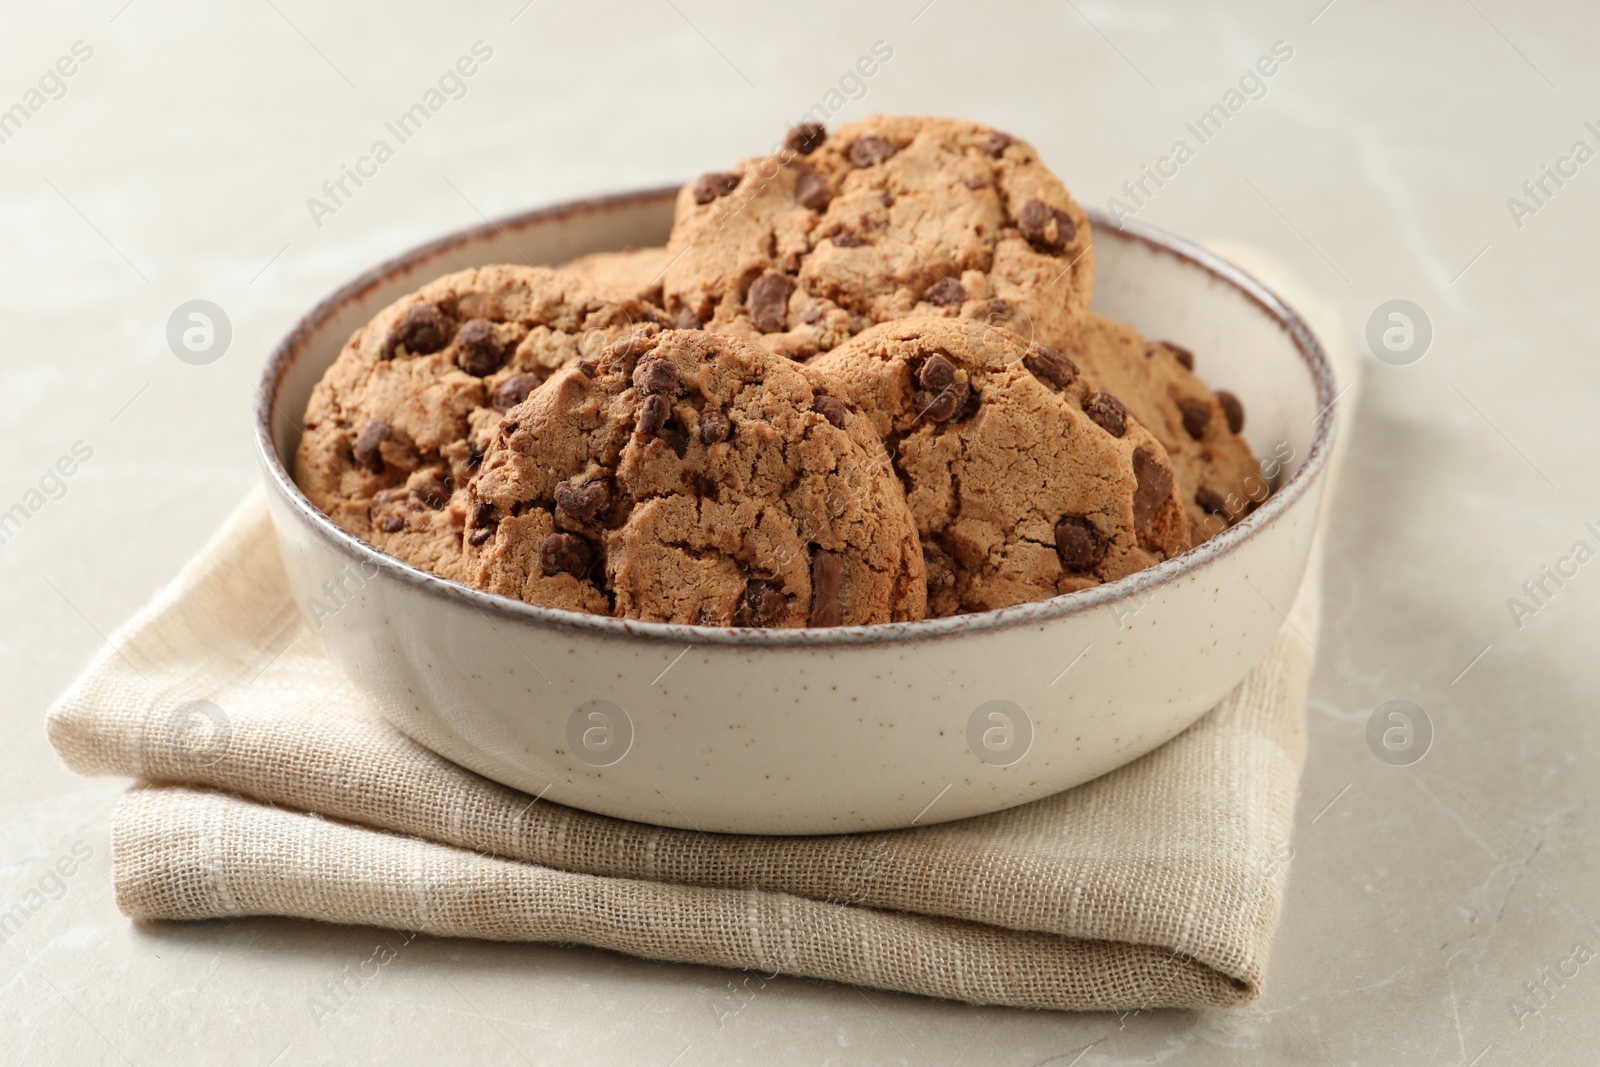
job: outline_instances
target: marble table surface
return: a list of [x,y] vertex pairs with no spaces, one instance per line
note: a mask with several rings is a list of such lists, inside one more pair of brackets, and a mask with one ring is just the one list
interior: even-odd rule
[[[1589,55],[1600,21],[1591,5],[1477,0],[1415,6],[1339,0],[1213,4],[924,0],[773,7],[695,0],[593,6],[559,0],[379,5],[80,0],[8,7],[0,62],[0,512],[24,501],[29,520],[0,545],[0,904],[37,903],[0,944],[0,1046],[8,1063],[477,1062],[1049,1064],[1504,1064],[1593,1062],[1600,1037],[1600,839],[1594,820],[1600,597],[1597,392],[1593,298],[1600,275],[1600,72]],[[310,302],[373,262],[451,228],[565,197],[672,182],[766,146],[790,119],[817,105],[845,120],[880,110],[978,117],[1031,139],[1079,197],[1193,237],[1250,240],[1292,263],[1330,298],[1357,337],[1402,299],[1419,331],[1370,365],[1328,543],[1329,581],[1289,893],[1263,999],[1243,1011],[1080,1016],[978,1008],[785,978],[750,987],[730,972],[637,961],[594,950],[413,940],[331,1018],[311,1011],[312,998],[374,952],[385,933],[270,919],[138,930],[116,912],[109,882],[108,812],[125,783],[69,775],[44,740],[42,712],[113,631],[171,577],[256,479],[246,411],[263,353]],[[420,131],[337,205],[322,191],[477,42],[491,53]],[[1421,707],[1434,732],[1426,758],[1404,767],[1377,758],[1365,738],[1374,709],[1397,698]],[[227,350],[202,365],[177,359],[165,336],[174,309],[199,298],[222,307],[232,328]],[[1187,126],[1218,103],[1236,105],[1203,142]],[[858,75],[875,46],[890,57]]]

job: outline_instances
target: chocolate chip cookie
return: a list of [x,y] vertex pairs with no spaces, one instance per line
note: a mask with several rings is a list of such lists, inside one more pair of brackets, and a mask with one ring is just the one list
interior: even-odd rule
[[870,417],[890,450],[925,550],[930,616],[999,608],[1085,588],[1138,571],[1189,548],[1187,527],[1170,460],[1160,442],[1138,423],[1120,399],[1065,353],[980,322],[917,315],[874,327],[807,364]]
[[1125,402],[1131,413],[1162,442],[1171,460],[1188,519],[1191,542],[1197,545],[1220,533],[1259,505],[1271,491],[1250,448],[1241,435],[1245,416],[1242,403],[1232,392],[1211,389],[1195,375],[1195,357],[1189,349],[1174,342],[1146,342],[1135,328],[1092,313],[1079,339],[1067,349],[1073,359]]
[[467,515],[465,485],[477,468],[489,433],[502,417],[554,371],[660,318],[660,311],[638,300],[613,296],[564,271],[513,266],[492,266],[448,275],[393,303],[354,334],[312,394],[295,463],[295,479],[310,500],[343,528],[387,552],[448,577],[459,578],[460,548]]
[[589,254],[569,261],[558,268],[562,273],[616,299],[634,299],[657,305],[661,302],[662,276],[669,259],[665,247],[650,247]]
[[879,116],[824,134],[807,128],[777,155],[746,160],[728,171],[706,174],[680,191],[663,284],[664,307],[676,326],[742,335],[781,355],[800,359],[833,348],[869,326],[914,314],[977,319],[1002,325],[1026,339],[1073,338],[1083,322],[1092,289],[1093,260],[1086,214],[1028,144],[984,125],[947,119]]
[[481,588],[542,605],[641,620],[721,626],[776,627],[852,625],[921,618],[926,604],[923,558],[911,514],[873,423],[818,374],[736,337],[684,330],[650,331],[555,374],[500,422],[469,493],[465,572]]

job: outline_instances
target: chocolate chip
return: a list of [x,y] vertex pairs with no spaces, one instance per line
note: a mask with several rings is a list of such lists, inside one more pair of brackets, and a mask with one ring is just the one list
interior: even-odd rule
[[834,397],[823,395],[817,395],[813,403],[813,409],[823,416],[834,427],[842,429],[845,425],[848,414],[848,409],[845,403]]
[[1170,352],[1176,360],[1188,370],[1192,372],[1194,367],[1194,357],[1191,351],[1185,347],[1169,341],[1157,341],[1154,346],[1164,348]]
[[577,535],[557,531],[547,536],[541,544],[539,552],[542,570],[545,576],[554,576],[564,572],[580,580],[587,575],[593,562],[593,550],[587,541]]
[[557,507],[582,523],[591,523],[599,513],[605,509],[611,498],[610,487],[604,479],[597,479],[578,484],[571,481],[559,483],[553,493]]
[[1225,515],[1227,511],[1226,500],[1222,495],[1208,487],[1202,487],[1195,493],[1195,502],[1209,514],[1220,514]]
[[1069,516],[1062,519],[1056,527],[1054,536],[1059,559],[1063,567],[1070,571],[1086,571],[1097,565],[1105,556],[1110,542],[1083,516]]
[[693,195],[696,203],[700,205],[708,204],[720,197],[732,192],[738,185],[741,179],[738,174],[723,172],[712,172],[701,175],[693,184]]
[[930,302],[942,306],[952,306],[959,305],[967,299],[968,293],[956,278],[946,277],[936,282],[925,291],[924,298]]
[[677,312],[673,321],[675,329],[684,330],[700,330],[703,324],[701,320],[691,308],[684,307]]
[[991,298],[986,305],[986,310],[990,318],[991,323],[996,320],[1008,318],[1011,311],[1010,305],[1004,300],[1000,298]]
[[970,394],[970,388],[964,383],[957,383],[936,392],[929,390],[919,391],[916,397],[920,416],[934,422],[944,422],[955,416],[962,409]]
[[937,422],[947,421],[952,415],[960,403],[953,395],[953,390],[934,392],[919,390],[915,395],[914,400],[918,409],[918,417]]
[[1000,131],[993,131],[986,136],[981,146],[982,150],[988,155],[998,159],[1012,142],[1012,137]]
[[686,454],[689,442],[689,435],[685,430],[672,428],[661,435],[668,445],[681,460]]
[[392,355],[395,344],[401,344],[413,355],[430,354],[444,348],[449,341],[449,324],[441,312],[432,303],[421,303],[408,308],[398,324],[387,348],[387,355]]
[[653,358],[643,363],[640,369],[640,390],[646,394],[657,394],[670,395],[676,392],[679,381],[679,373],[677,367],[670,361],[660,358]]
[[1190,398],[1183,398],[1176,401],[1181,414],[1183,424],[1190,437],[1196,440],[1201,440],[1211,417],[1211,406],[1201,400]]
[[1218,390],[1215,394],[1217,401],[1224,411],[1230,430],[1236,434],[1241,433],[1245,420],[1245,415],[1242,403],[1236,395],[1228,391]]
[[809,155],[822,145],[826,137],[826,129],[823,124],[814,122],[803,122],[789,129],[785,139],[786,146],[802,155]]
[[808,623],[812,626],[836,626],[841,624],[843,619],[844,560],[832,552],[818,551],[813,557],[811,570],[812,598]]
[[666,397],[658,394],[648,396],[642,405],[636,422],[635,433],[636,439],[644,441],[654,438],[665,425],[671,414],[671,406]]
[[733,625],[740,627],[769,627],[780,621],[787,613],[788,601],[777,585],[763,580],[749,580],[733,617]]
[[417,483],[412,490],[418,499],[432,510],[441,510],[449,501],[453,488],[452,480],[446,476],[435,472],[426,476]]
[[699,421],[699,434],[703,444],[710,445],[726,441],[731,434],[732,426],[726,415],[719,410],[709,409],[702,412]]
[[694,483],[696,491],[700,496],[715,498],[717,494],[717,483],[703,473],[695,476]]
[[491,406],[502,412],[507,411],[521,403],[539,384],[538,378],[532,375],[515,375],[496,386],[491,395]]
[[397,533],[405,529],[407,522],[404,509],[407,493],[404,488],[393,488],[379,492],[374,498],[370,510],[370,516],[374,526],[380,531],[388,533]]
[[866,246],[869,242],[865,237],[839,226],[835,226],[826,236],[836,248],[850,248]]
[[1071,217],[1064,212],[1054,208],[1035,198],[1025,202],[1017,215],[1018,228],[1024,238],[1037,250],[1043,252],[1058,253],[1073,240],[1076,234],[1076,226]]
[[469,523],[468,542],[474,546],[481,546],[493,536],[495,527],[494,508],[490,501],[478,500],[473,502]]
[[954,386],[956,379],[956,366],[946,355],[935,353],[927,358],[917,372],[918,382],[923,388],[933,393],[937,393]]
[[1136,486],[1133,496],[1133,510],[1136,529],[1141,528],[1155,515],[1170,496],[1174,484],[1172,471],[1147,450],[1141,448],[1132,455]]
[[1127,409],[1115,395],[1105,391],[1097,391],[1084,400],[1083,409],[1086,415],[1114,437],[1122,437],[1126,431]]
[[893,143],[883,137],[876,135],[867,135],[857,139],[852,145],[848,153],[850,161],[858,168],[864,168],[883,163],[894,155],[897,150]]
[[1078,377],[1079,369],[1071,359],[1055,348],[1041,344],[1033,344],[1022,361],[1026,369],[1038,379],[1058,390],[1066,388]]
[[392,437],[392,429],[389,423],[381,418],[374,418],[366,423],[354,442],[353,454],[356,461],[373,473],[382,473],[385,469],[380,447],[381,443]]
[[746,305],[752,324],[762,333],[780,332],[787,327],[787,305],[794,283],[787,275],[774,271],[767,271],[752,282],[747,294]]
[[954,586],[958,565],[953,557],[936,547],[924,544],[922,549],[929,589],[948,589]]
[[809,167],[801,167],[797,176],[794,194],[795,202],[811,210],[820,212],[826,209],[834,195],[834,191],[826,180]]
[[493,373],[503,365],[506,355],[495,336],[492,324],[485,319],[472,319],[462,325],[455,337],[457,363],[466,372],[478,377],[485,377]]

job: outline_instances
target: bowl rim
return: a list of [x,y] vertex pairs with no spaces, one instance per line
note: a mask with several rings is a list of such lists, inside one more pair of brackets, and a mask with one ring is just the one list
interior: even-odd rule
[[296,484],[273,441],[272,418],[275,411],[298,429],[300,423],[277,408],[276,397],[288,372],[320,329],[337,313],[395,275],[479,239],[506,238],[506,229],[673,200],[679,185],[567,201],[459,229],[389,258],[335,290],[300,317],[269,354],[256,391],[254,407],[256,444],[268,486],[322,540],[357,563],[429,595],[495,618],[533,624],[539,628],[678,646],[718,645],[752,648],[818,648],[885,644],[914,646],[917,641],[1036,625],[1089,612],[1105,605],[1134,598],[1189,575],[1246,544],[1299,501],[1324,472],[1334,433],[1335,377],[1322,346],[1307,324],[1287,303],[1251,275],[1204,248],[1135,219],[1115,222],[1096,208],[1087,209],[1092,228],[1110,230],[1192,265],[1245,295],[1286,333],[1306,366],[1321,406],[1309,449],[1299,468],[1248,517],[1203,544],[1131,575],[1084,590],[999,609],[936,619],[821,628],[727,628],[621,619],[531,604],[474,588],[423,569],[384,552],[342,529],[311,503]]

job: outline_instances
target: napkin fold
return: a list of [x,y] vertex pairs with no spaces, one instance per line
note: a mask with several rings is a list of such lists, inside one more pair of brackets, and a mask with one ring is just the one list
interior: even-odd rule
[[900,831],[803,838],[726,835],[642,825],[560,806],[483,779],[411,741],[382,720],[325,655],[293,602],[259,489],[240,506],[196,559],[111,641],[48,714],[49,739],[74,771],[137,778],[112,817],[113,878],[119,907],[137,922],[276,915],[483,939],[584,944],[649,958],[802,975],[983,1004],[1095,1010],[1236,1006],[1258,997],[1287,874],[1293,809],[1304,752],[1304,706],[1314,655],[1320,582],[1317,552],[1283,631],[1237,689],[1187,731],[1130,765],[1059,795],[983,817]]

